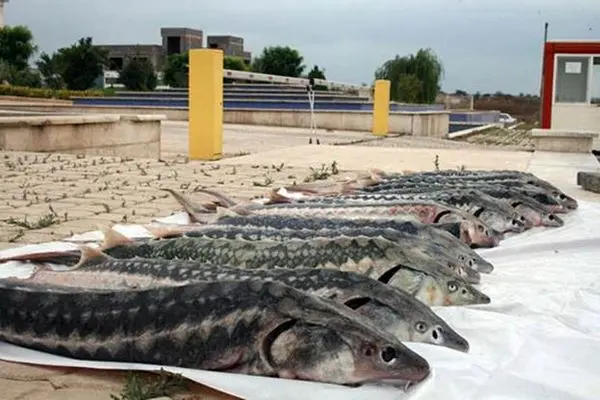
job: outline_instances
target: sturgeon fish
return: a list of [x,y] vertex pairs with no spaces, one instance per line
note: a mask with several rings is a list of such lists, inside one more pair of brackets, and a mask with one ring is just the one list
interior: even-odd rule
[[167,286],[145,290],[111,291],[80,290],[58,291],[35,285],[0,283],[0,339],[8,343],[75,359],[155,364],[245,374],[353,385],[388,380],[416,383],[426,379],[431,374],[428,362],[389,333],[379,330],[368,321],[359,321],[354,313],[346,307],[323,300],[280,283],[255,280],[202,282],[181,286]]
[[206,225],[201,227],[193,228],[185,227],[181,229],[176,228],[156,229],[147,228],[158,238],[170,238],[179,236],[212,238],[213,239],[223,238],[230,239],[259,240],[267,239],[277,241],[284,241],[294,238],[306,240],[320,237],[325,238],[336,238],[341,236],[352,237],[362,236],[371,237],[380,237],[391,241],[418,254],[418,257],[412,262],[421,263],[428,262],[442,265],[452,270],[464,278],[470,283],[480,283],[480,274],[466,263],[459,263],[460,259],[452,258],[441,246],[420,239],[415,236],[399,234],[395,231],[388,229],[375,229],[365,228],[358,230],[354,229],[340,228],[333,230],[325,229],[311,230],[276,229],[268,227],[251,227],[216,225]]
[[357,230],[361,232],[376,229],[384,229],[393,231],[400,235],[411,235],[428,242],[441,247],[461,263],[482,273],[491,273],[494,269],[493,265],[487,261],[467,245],[456,238],[460,235],[461,223],[447,223],[445,227],[437,229],[440,224],[428,225],[416,221],[395,219],[389,220],[326,218],[319,217],[313,218],[303,218],[287,216],[262,216],[239,216],[230,214],[223,215],[211,224],[230,226],[267,227],[275,229],[313,230],[330,229],[328,230],[347,229]]
[[562,205],[568,210],[574,210],[578,208],[578,204],[576,200],[567,195],[555,186],[548,182],[539,178],[532,174],[514,171],[502,174],[490,174],[486,175],[469,173],[447,174],[425,173],[418,173],[396,177],[374,185],[369,187],[365,187],[359,190],[366,192],[377,192],[383,190],[395,189],[409,182],[440,181],[459,181],[465,183],[490,183],[513,187],[524,186],[532,186],[548,194]]
[[[475,304],[486,304],[490,302],[490,298],[476,289],[456,273],[438,264],[412,261],[418,259],[418,253],[405,249],[390,241],[382,238],[357,237],[319,238],[303,240],[294,238],[281,242],[271,240],[251,241],[240,239],[216,239],[184,237],[137,242],[122,235],[111,228],[105,235],[105,241],[101,248],[108,256],[125,259],[137,257],[148,258],[193,260],[199,262],[253,269],[294,268],[322,268],[356,272],[406,291],[427,305],[437,305],[441,306]],[[1,261],[17,261],[50,262],[58,256],[74,256],[74,251],[64,252],[45,252],[22,255],[8,258]]]
[[480,219],[494,230],[502,234],[509,232],[513,232],[520,233],[531,227],[523,216],[518,214],[514,209],[504,202],[498,200],[493,197],[474,189],[455,190],[449,189],[435,192],[428,192],[413,194],[396,194],[392,193],[380,195],[373,194],[365,196],[359,195],[342,197],[335,200],[326,200],[333,203],[338,201],[342,204],[370,204],[393,203],[407,199],[414,200],[431,200],[449,205],[463,210]]
[[[355,194],[358,196],[368,198],[372,196],[378,196],[416,194],[442,191],[446,190],[471,189],[475,189],[479,191],[495,198],[506,202],[520,214],[525,217],[530,224],[535,226],[559,227],[564,225],[564,222],[552,212],[549,211],[546,206],[520,190],[500,185],[479,184],[471,185],[460,182],[431,182],[413,183],[405,185],[400,189],[370,193]],[[561,207],[557,202],[556,207]],[[353,197],[354,196],[343,196],[345,197]]]
[[345,305],[371,321],[375,326],[392,334],[402,341],[411,341],[443,346],[468,353],[469,343],[427,306],[404,291],[356,273],[325,269],[272,269],[247,270],[229,266],[208,264],[181,260],[135,259],[114,259],[98,250],[84,246],[80,262],[73,269],[66,271],[39,270],[28,281],[53,285],[77,287],[85,286],[92,289],[109,288],[116,282],[132,289],[132,284],[142,288],[166,285],[183,285],[200,281],[212,281],[258,279],[264,281],[276,281],[305,292]]

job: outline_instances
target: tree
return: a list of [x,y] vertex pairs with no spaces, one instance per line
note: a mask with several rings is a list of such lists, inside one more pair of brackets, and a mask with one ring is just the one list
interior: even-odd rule
[[316,65],[314,65],[312,69],[309,72],[307,76],[309,78],[326,80],[326,78],[323,70],[319,69],[320,68]]
[[287,46],[274,46],[264,48],[261,55],[255,59],[252,66],[252,70],[256,72],[277,75],[295,77],[301,76],[305,69],[303,62],[303,58],[298,51]]
[[42,52],[39,59],[36,63],[37,68],[41,75],[46,86],[52,89],[62,89],[64,86],[64,82],[60,73],[60,66],[58,58],[56,52],[52,55]]
[[163,71],[163,80],[166,85],[176,88],[188,88],[188,68],[187,66],[189,61],[188,52],[170,55],[167,59]]
[[158,81],[156,73],[155,73],[153,64],[147,58],[132,58],[120,72],[119,79],[119,83],[123,84],[128,90],[147,91],[151,91],[155,89]]
[[[376,70],[375,75],[375,79],[385,79],[391,81],[391,91],[390,95],[392,100],[400,102],[402,98],[409,98],[414,100],[413,102],[430,104],[435,102],[436,97],[440,90],[440,85],[443,73],[443,67],[441,62],[431,49],[420,49],[416,54],[402,57],[396,55],[396,57],[387,61]],[[402,90],[415,90],[415,93],[401,94]],[[420,82],[420,85],[416,85],[415,78]]]
[[224,56],[223,68],[226,69],[240,71],[249,71],[250,67],[246,64],[242,58],[238,57],[228,56]]
[[37,50],[37,46],[35,45],[31,31],[25,26],[16,26],[12,27],[6,26],[0,29],[0,59],[12,67],[18,70],[24,70],[28,69],[28,65],[30,59]]
[[86,90],[92,87],[96,79],[103,74],[104,68],[108,63],[108,51],[97,47],[93,46],[91,37],[80,38],[79,41],[69,47],[62,48],[54,55],[57,68],[68,89],[73,90]]
[[[168,85],[172,87],[184,88],[188,87],[188,70],[189,56],[187,52],[185,53],[180,53],[169,56],[163,69],[163,81]],[[225,56],[223,59],[223,68],[231,70],[246,71],[250,70],[249,66],[247,66],[242,58],[229,56]],[[224,78],[224,82],[231,81]]]
[[[314,65],[307,75],[308,80],[309,79],[319,79],[326,80],[326,78],[323,70],[319,69],[318,65]],[[324,85],[315,85],[313,89],[318,90],[327,91],[328,87]]]

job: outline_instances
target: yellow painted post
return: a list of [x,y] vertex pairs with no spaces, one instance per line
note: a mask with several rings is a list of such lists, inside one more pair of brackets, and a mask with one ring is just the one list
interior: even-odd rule
[[373,111],[372,134],[378,136],[386,136],[389,131],[389,118],[390,96],[390,80],[377,80],[375,83],[374,97],[373,102]]
[[223,136],[223,51],[216,49],[191,49],[189,53],[189,88],[188,111],[189,128],[188,133],[188,155],[190,160],[217,160],[222,158]]

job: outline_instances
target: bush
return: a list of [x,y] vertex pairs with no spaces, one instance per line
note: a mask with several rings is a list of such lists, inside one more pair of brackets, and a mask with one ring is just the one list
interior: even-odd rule
[[33,88],[21,86],[1,85],[0,83],[0,96],[12,96],[23,97],[42,98],[55,99],[68,100],[74,97],[92,97],[109,96],[114,94],[114,91],[108,90],[88,90],[84,91],[64,90],[56,90],[45,88]]

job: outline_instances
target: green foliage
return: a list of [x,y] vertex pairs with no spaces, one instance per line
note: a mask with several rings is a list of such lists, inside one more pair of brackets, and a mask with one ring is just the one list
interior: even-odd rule
[[16,68],[18,70],[26,70],[30,59],[37,50],[37,46],[35,45],[31,31],[25,26],[16,26],[12,27],[6,26],[0,29],[0,59],[12,67]]
[[414,74],[401,74],[398,79],[398,101],[408,103],[419,103],[423,92],[423,84],[419,78]]
[[[172,55],[168,58],[163,69],[163,79],[164,83],[172,87],[183,88],[188,88],[188,69],[189,57],[188,52]],[[223,59],[223,68],[226,69],[242,71],[248,71],[251,69],[246,64],[242,58],[229,56],[225,56]],[[232,80],[224,79],[225,83]]]
[[12,96],[37,98],[58,99],[68,100],[74,97],[94,97],[115,95],[113,90],[92,90],[82,91],[60,90],[56,90],[45,88],[35,88],[22,86],[2,85],[0,83],[0,96]]
[[[326,80],[326,78],[323,70],[319,69],[318,65],[314,65],[307,75],[307,78],[319,79]],[[314,89],[316,90],[327,91],[329,87],[322,85],[315,85]]]
[[187,66],[189,61],[188,52],[184,53],[174,54],[167,58],[163,71],[163,80],[165,84],[175,88],[188,88],[188,70]]
[[93,46],[91,37],[78,39],[79,41],[69,47],[62,48],[51,58],[55,58],[56,66],[60,75],[65,83],[67,88],[71,90],[86,90],[91,88],[98,77],[102,75],[104,66],[108,65],[108,53],[106,50]]
[[159,375],[155,377],[144,377],[137,373],[130,371],[126,377],[125,385],[119,396],[111,395],[111,400],[147,400],[155,398],[174,395],[187,390],[187,385],[185,379],[180,375],[173,375],[161,369]]
[[[398,56],[387,61],[375,71],[375,79],[386,79],[391,81],[391,99],[395,101],[402,101],[407,98],[412,100],[417,103],[434,103],[437,95],[440,89],[440,84],[443,74],[443,64],[431,49],[421,49],[416,54],[402,57]],[[415,78],[420,82],[420,85],[416,85]],[[401,93],[407,90],[411,90],[411,93]]]
[[44,52],[40,55],[40,59],[36,63],[38,70],[42,76],[45,84],[48,87],[56,90],[64,88],[64,82],[62,77],[60,73],[60,65],[58,57],[56,53],[52,55],[48,55],[48,54]]
[[323,70],[319,69],[320,68],[316,65],[314,65],[312,69],[309,72],[307,76],[309,78],[326,80],[326,78]]
[[248,65],[246,65],[246,64],[242,58],[238,57],[228,56],[224,56],[223,68],[226,69],[240,71],[249,71],[250,69]]
[[38,88],[42,86],[41,76],[37,72],[33,71],[28,68],[24,69],[19,69],[3,61],[0,61],[0,83],[6,82],[11,85],[20,86],[25,86],[34,87]]
[[148,59],[142,58],[134,58],[128,62],[120,72],[119,83],[123,84],[128,90],[147,91],[151,91],[156,88],[158,80],[152,64]]
[[304,59],[296,49],[293,49],[288,46],[274,46],[264,48],[262,54],[253,61],[252,70],[256,72],[277,75],[295,77],[300,77],[306,68],[303,64]]

